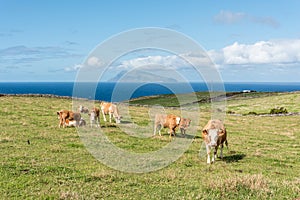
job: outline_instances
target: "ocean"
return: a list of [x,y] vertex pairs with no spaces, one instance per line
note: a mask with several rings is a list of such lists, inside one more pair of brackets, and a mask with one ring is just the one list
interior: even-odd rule
[[[75,86],[73,82],[0,82],[0,94],[48,94],[62,96],[76,97],[108,101],[121,101],[139,97],[165,94],[197,92],[204,91],[208,91],[208,86],[204,83],[192,83],[186,84],[180,83],[164,84],[166,85],[151,83],[147,84],[125,83],[103,83],[76,83]],[[261,92],[283,92],[300,91],[300,82],[294,83],[266,82],[244,83],[228,82],[223,84],[226,92],[237,92],[245,90],[249,90]]]

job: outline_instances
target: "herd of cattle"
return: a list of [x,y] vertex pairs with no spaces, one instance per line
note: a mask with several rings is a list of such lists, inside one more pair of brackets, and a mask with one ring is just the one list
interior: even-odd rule
[[[109,115],[109,120],[111,124],[113,117],[116,123],[121,123],[121,116],[118,109],[117,105],[112,103],[106,102],[100,102],[100,109],[96,107],[92,108],[90,112],[88,108],[80,105],[77,112],[67,110],[63,110],[57,111],[57,115],[59,120],[59,127],[78,127],[87,125],[86,121],[82,118],[81,113],[88,113],[90,122],[90,127],[100,127],[100,110],[103,116],[103,120],[107,122],[106,115]],[[220,146],[220,158],[223,159],[223,149],[224,143],[228,146],[226,130],[223,123],[217,119],[209,120],[202,130],[202,137],[204,141],[206,146],[207,156],[207,164],[214,163],[217,156],[217,151]],[[178,127],[183,135],[185,135],[186,131],[190,124],[191,120],[187,118],[182,118],[178,116],[171,114],[156,114],[154,121],[154,131],[153,135],[157,135],[156,134],[158,130],[160,137],[162,132],[160,132],[162,128],[169,128],[169,132],[170,136],[175,135],[175,129]],[[214,151],[211,159],[210,155],[212,148]]]

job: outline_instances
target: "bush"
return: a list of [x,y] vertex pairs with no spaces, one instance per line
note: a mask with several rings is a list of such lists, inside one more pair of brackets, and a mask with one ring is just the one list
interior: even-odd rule
[[279,107],[281,108],[274,108],[270,110],[270,114],[284,114],[288,113],[287,109],[283,107]]
[[247,114],[250,115],[257,115],[257,113],[253,111],[251,111]]
[[235,114],[235,112],[230,110],[226,112],[228,113],[226,114]]

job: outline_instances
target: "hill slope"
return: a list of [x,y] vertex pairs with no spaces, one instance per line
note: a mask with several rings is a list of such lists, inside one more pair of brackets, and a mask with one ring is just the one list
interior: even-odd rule
[[[0,101],[0,148],[0,199],[100,199],[205,199],[293,199],[300,198],[300,188],[300,129],[299,116],[267,117],[248,115],[243,116],[227,115],[225,121],[228,133],[229,149],[224,151],[224,160],[217,159],[216,163],[210,166],[206,164],[205,151],[200,135],[200,131],[210,117],[209,113],[210,109],[209,103],[200,104],[201,119],[199,123],[193,122],[192,126],[197,126],[196,136],[186,152],[175,162],[160,170],[149,173],[139,174],[125,173],[109,168],[97,160],[88,152],[74,128],[59,129],[56,111],[63,108],[72,109],[72,103],[71,99],[64,99],[37,97],[15,97],[1,96]],[[254,97],[240,95],[231,98],[227,102],[227,110],[237,113],[244,114],[250,111],[265,112],[276,106],[282,106],[293,112],[300,112],[300,93],[260,94]],[[141,153],[160,149],[169,143],[168,135],[164,129],[162,137],[139,138],[128,135],[114,124],[104,123],[101,118],[101,128],[113,144],[125,150]],[[151,123],[149,116],[149,107],[130,106],[130,118],[123,118],[124,125],[129,126],[133,122],[141,126]],[[146,98],[148,102],[157,101],[174,104],[165,97]],[[178,109],[166,109],[167,112],[177,113]],[[174,140],[181,140],[180,133]],[[88,115],[83,115],[86,120]]]

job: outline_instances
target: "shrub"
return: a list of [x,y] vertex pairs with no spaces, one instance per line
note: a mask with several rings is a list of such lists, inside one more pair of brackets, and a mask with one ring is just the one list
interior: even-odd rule
[[257,113],[253,111],[251,111],[247,114],[250,115],[257,115]]
[[235,112],[230,110],[226,112],[228,113],[226,114],[235,114]]
[[270,114],[284,114],[288,113],[287,109],[283,107],[277,108],[279,107],[275,108],[274,108],[270,110]]

